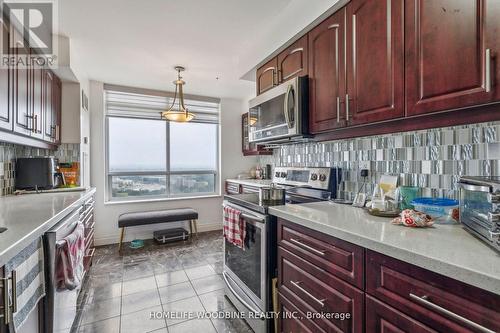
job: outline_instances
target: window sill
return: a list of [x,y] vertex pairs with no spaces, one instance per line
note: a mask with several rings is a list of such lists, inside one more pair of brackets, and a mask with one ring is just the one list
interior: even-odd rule
[[104,205],[115,205],[126,204],[143,203],[166,202],[171,201],[190,200],[203,199],[216,198],[220,198],[223,196],[220,194],[211,194],[209,195],[191,196],[181,197],[159,198],[151,198],[135,199],[129,200],[131,199],[117,200],[108,200],[104,202]]

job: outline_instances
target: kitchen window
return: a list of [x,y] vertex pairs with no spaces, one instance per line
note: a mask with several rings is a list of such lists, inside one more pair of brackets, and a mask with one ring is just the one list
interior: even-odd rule
[[195,114],[195,119],[187,123],[168,122],[160,119],[160,112],[166,108],[172,97],[168,95],[150,95],[105,88],[106,116],[106,145],[107,197],[108,201],[122,201],[192,197],[216,195],[220,193],[219,160],[219,101],[214,99],[186,99],[185,103],[189,110]]

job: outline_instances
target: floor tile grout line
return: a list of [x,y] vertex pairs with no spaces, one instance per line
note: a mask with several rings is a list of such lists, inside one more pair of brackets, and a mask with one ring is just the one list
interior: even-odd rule
[[[160,292],[157,279],[156,280],[156,275],[154,275],[154,279],[155,281],[157,294],[159,298],[160,306],[162,310],[162,315],[165,311],[165,310],[163,306],[163,302],[162,301]],[[165,326],[166,330],[167,328],[167,333],[168,333],[168,327],[167,323],[166,318],[163,318]]]

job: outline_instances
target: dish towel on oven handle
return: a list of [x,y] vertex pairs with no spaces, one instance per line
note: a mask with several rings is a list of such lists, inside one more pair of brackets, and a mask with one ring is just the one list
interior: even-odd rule
[[72,290],[80,286],[84,272],[83,261],[85,249],[85,229],[83,223],[78,222],[72,233],[60,240],[56,242],[56,261],[55,268],[56,286],[57,290]]
[[[6,276],[10,276],[15,270],[16,278],[16,295],[10,295],[10,304],[17,301],[17,311],[11,314],[9,329],[10,332],[16,332],[25,322],[28,317],[37,307],[38,303],[45,295],[44,255],[43,248],[42,239],[38,238],[7,262],[5,269]],[[16,300],[11,299],[14,296]],[[12,290],[12,285],[9,289]]]
[[244,242],[246,235],[246,225],[245,221],[241,217],[241,211],[234,208],[228,206],[224,206],[223,227],[223,234],[226,240],[232,244],[244,250]]

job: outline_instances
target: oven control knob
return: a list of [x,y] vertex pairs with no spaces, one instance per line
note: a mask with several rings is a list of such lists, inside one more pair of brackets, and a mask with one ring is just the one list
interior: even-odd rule
[[325,174],[320,174],[319,176],[319,180],[322,182],[326,181],[326,177],[327,178]]
[[275,177],[279,178],[280,176],[280,172],[276,171],[278,172],[275,172]]
[[282,177],[280,178],[286,178],[287,175],[286,172],[281,172],[280,176]]
[[318,175],[314,173],[312,174],[311,175],[311,179],[312,181],[316,181],[318,179]]

